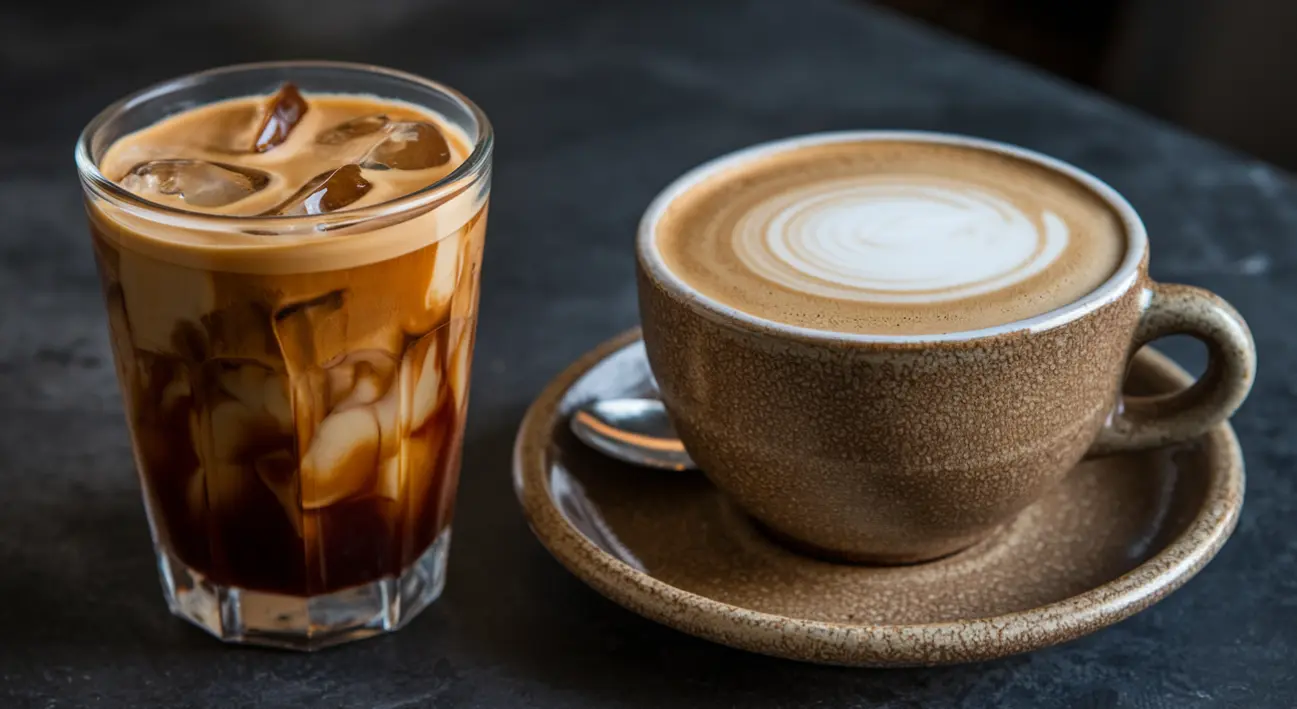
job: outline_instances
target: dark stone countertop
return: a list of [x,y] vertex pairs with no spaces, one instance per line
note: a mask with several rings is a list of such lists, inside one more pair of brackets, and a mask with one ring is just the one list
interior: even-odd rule
[[[138,0],[71,11],[53,2],[6,9],[0,30],[0,344],[0,707],[308,706],[441,707],[1291,707],[1297,704],[1297,321],[1297,299],[1283,281],[1297,268],[1297,188],[1284,174],[1052,79],[872,8],[831,0],[667,0],[648,2],[394,0],[357,17],[360,2],[294,0],[150,4]],[[669,179],[706,158],[756,141],[819,130],[886,127],[952,130],[1014,142],[1059,156],[1106,178],[1141,210],[1152,234],[1154,277],[1206,286],[1232,301],[1253,324],[1261,365],[1256,390],[1234,422],[1248,461],[1248,500],[1239,529],[1220,556],[1181,592],[1127,622],[1061,647],[979,666],[877,672],[813,667],[744,654],[662,628],[604,600],[561,569],[530,535],[511,493],[509,465],[514,431],[531,397],[574,356],[636,322],[630,239],[640,211]],[[449,584],[443,599],[408,628],[393,636],[309,656],[223,646],[164,611],[117,391],[70,152],[78,129],[101,107],[132,89],[182,72],[244,60],[303,56],[371,61],[442,79],[474,97],[495,120],[499,142],[473,395]],[[1199,350],[1172,343],[1171,352],[1200,365]]]

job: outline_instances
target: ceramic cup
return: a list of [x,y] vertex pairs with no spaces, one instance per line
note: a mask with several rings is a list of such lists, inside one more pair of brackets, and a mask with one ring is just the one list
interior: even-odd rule
[[[644,342],[666,407],[688,452],[719,489],[777,536],[811,552],[848,560],[882,563],[913,563],[957,552],[985,538],[1042,495],[1086,455],[1154,447],[1194,437],[1230,416],[1247,396],[1255,374],[1255,349],[1246,323],[1231,306],[1212,293],[1195,287],[1157,283],[1148,277],[1149,248],[1145,228],[1132,206],[1110,186],[1072,165],[1011,145],[945,134],[856,132],[806,136],[755,146],[702,165],[670,184],[652,203],[641,221],[637,241],[637,273]],[[1127,233],[1125,254],[1117,271],[1093,292],[1063,307],[1026,320],[978,330],[935,335],[883,336],[837,333],[792,326],[749,315],[700,294],[667,268],[654,242],[657,224],[673,201],[711,175],[779,151],[819,142],[901,140],[951,144],[1012,155],[1064,174],[1094,190],[1120,215]],[[1186,390],[1153,398],[1120,395],[1130,356],[1150,340],[1173,334],[1188,334],[1206,343],[1209,362],[1205,374]]]

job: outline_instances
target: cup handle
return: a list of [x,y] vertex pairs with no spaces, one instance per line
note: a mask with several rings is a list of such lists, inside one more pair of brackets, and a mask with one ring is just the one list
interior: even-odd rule
[[1131,357],[1144,345],[1158,338],[1175,334],[1186,334],[1201,340],[1207,346],[1208,362],[1205,373],[1188,388],[1174,393],[1154,396],[1120,396],[1117,407],[1091,447],[1088,456],[1152,448],[1196,437],[1231,416],[1246,397],[1253,383],[1256,367],[1255,346],[1247,324],[1233,307],[1216,295],[1206,290],[1185,285],[1152,283],[1144,292],[1145,305],[1130,348]]

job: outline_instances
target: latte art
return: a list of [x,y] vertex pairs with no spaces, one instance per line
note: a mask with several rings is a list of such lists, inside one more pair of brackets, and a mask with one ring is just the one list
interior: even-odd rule
[[1029,158],[967,145],[903,139],[832,139],[823,142],[801,141],[740,157],[687,180],[671,196],[652,227],[652,243],[664,266],[700,296],[759,318],[811,329],[875,335],[916,335],[961,333],[1025,320],[1065,306],[1090,293],[1116,272],[1126,249],[1123,221],[1102,197],[1072,176]]
[[913,303],[960,299],[999,290],[1032,278],[1057,260],[1067,247],[1069,230],[1062,218],[1046,209],[1034,217],[1007,200],[970,186],[926,182],[883,176],[815,184],[781,193],[752,208],[736,222],[732,238],[734,252],[751,271],[785,288],[829,298],[878,302]]

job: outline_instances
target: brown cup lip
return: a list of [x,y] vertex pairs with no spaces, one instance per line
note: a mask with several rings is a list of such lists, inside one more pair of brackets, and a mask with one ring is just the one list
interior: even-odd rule
[[[764,142],[717,157],[691,169],[670,183],[651,201],[639,223],[636,239],[637,266],[668,296],[708,320],[741,332],[770,335],[807,344],[875,347],[954,346],[1006,336],[1023,336],[1056,328],[1075,321],[1115,301],[1142,282],[1148,244],[1146,228],[1133,206],[1116,190],[1098,177],[1066,162],[1035,151],[994,140],[943,132],[904,130],[863,130],[814,133]],[[967,147],[999,153],[1037,164],[1071,178],[1097,194],[1120,216],[1126,232],[1126,251],[1118,268],[1107,280],[1079,300],[1043,314],[997,326],[957,332],[919,335],[880,335],[836,332],[792,325],[748,314],[704,295],[683,281],[667,267],[653,238],[659,221],[673,201],[692,187],[722,171],[769,154],[809,146],[847,142],[871,142],[876,141],[911,142]]]

